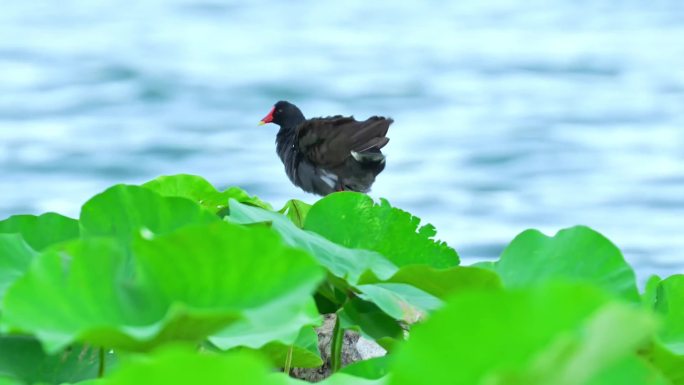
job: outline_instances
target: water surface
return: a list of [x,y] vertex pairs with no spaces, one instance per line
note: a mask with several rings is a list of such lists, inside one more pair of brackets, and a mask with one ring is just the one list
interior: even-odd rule
[[125,5],[117,0],[3,2],[0,24],[0,216],[51,211],[77,216],[80,205],[90,196],[117,182],[139,183],[162,174],[199,173],[221,188],[236,184],[278,206],[291,197],[315,200],[290,184],[274,151],[275,126],[255,127],[276,100],[286,99],[298,104],[307,115],[352,114],[360,118],[379,113],[393,117],[387,167],[376,183],[371,196],[382,197],[436,225],[440,236],[457,249],[466,261],[495,257],[517,233],[532,226],[551,234],[563,227],[584,223],[598,229],[620,246],[643,280],[650,273],[670,274],[684,271],[684,5],[681,1],[506,1],[348,1],[335,6],[323,2],[147,0]]

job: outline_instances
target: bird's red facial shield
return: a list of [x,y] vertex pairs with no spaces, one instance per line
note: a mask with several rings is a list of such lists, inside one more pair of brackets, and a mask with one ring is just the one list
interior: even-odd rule
[[275,107],[273,107],[270,111],[258,124],[259,125],[263,125],[272,122],[273,118],[273,114],[275,110]]

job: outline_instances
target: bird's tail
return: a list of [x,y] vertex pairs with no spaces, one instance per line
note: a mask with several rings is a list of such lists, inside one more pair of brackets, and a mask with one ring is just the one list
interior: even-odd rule
[[[385,146],[389,141],[386,135],[390,125],[394,122],[392,119],[374,116],[365,121],[361,126],[355,130],[351,137],[352,143],[352,151],[359,153],[364,153],[374,149],[378,150]],[[377,156],[377,152],[376,154],[369,154],[369,156]]]
[[370,163],[370,162],[374,163],[385,162],[385,155],[379,150],[372,150],[363,152],[351,151],[351,156],[357,161],[363,163]]

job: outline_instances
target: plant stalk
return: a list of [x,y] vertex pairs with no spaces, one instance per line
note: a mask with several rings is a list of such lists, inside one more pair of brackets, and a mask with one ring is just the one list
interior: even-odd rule
[[344,339],[344,331],[341,326],[339,314],[336,314],[335,327],[334,325],[331,346],[331,373],[334,373],[341,369],[342,363],[342,351]]
[[285,366],[284,371],[289,377],[290,374],[292,360],[293,350],[293,345],[291,345],[288,351],[286,358]]
[[99,350],[99,361],[98,374],[98,378],[100,378],[104,377],[105,372],[106,360],[104,347],[100,347]]

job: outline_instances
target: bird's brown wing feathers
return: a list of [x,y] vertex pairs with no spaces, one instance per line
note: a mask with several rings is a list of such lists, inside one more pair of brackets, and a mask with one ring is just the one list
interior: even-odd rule
[[386,136],[389,127],[394,120],[387,118],[374,116],[364,121],[356,121],[353,117],[333,116],[324,118],[317,118],[306,121],[297,128],[297,143],[301,152],[312,162],[326,168],[333,167],[344,163],[352,151],[361,152],[382,148],[390,141]]

